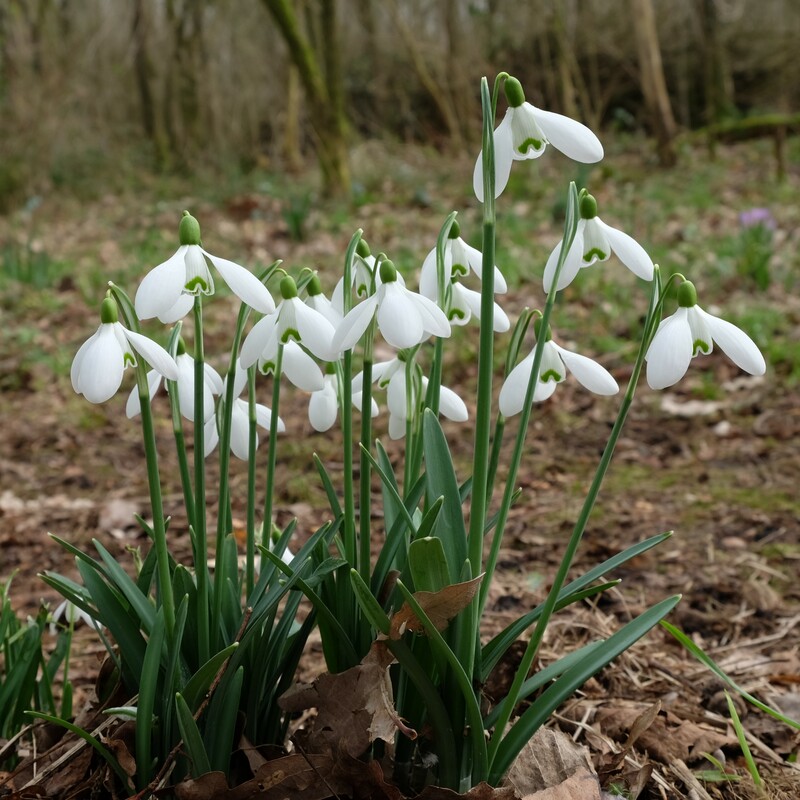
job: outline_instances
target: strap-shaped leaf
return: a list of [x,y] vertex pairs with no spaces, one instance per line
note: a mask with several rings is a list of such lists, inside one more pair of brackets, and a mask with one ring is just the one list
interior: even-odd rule
[[467,559],[467,537],[458,483],[446,439],[437,418],[430,410],[425,410],[423,417],[423,441],[427,480],[427,494],[430,504],[440,497],[445,498],[436,528],[444,547],[450,573],[451,582],[456,582],[463,564]]
[[191,762],[191,773],[193,777],[197,778],[211,771],[211,764],[199,730],[186,701],[180,693],[176,693],[175,699],[178,723],[182,739],[184,743],[187,756]]
[[323,463],[315,452],[312,456],[323,484],[331,511],[335,517],[339,517],[343,515],[341,505],[336,490],[330,477]]
[[207,750],[209,757],[211,770],[217,770],[225,773],[229,772],[231,755],[237,744],[233,740],[235,734],[245,669],[241,666],[230,674],[226,674],[216,691],[208,710],[205,728],[206,732]]
[[191,678],[186,684],[182,696],[189,708],[196,710],[223,663],[239,648],[239,642],[234,642],[227,647],[213,655]]
[[441,540],[437,537],[424,537],[417,539],[410,544],[408,557],[409,565],[415,591],[436,592],[449,584],[449,572],[446,558]]
[[164,649],[165,627],[163,606],[155,616],[150,637],[147,644],[139,684],[139,696],[137,704],[136,730],[135,734],[137,761],[137,770],[140,786],[146,785],[151,780],[152,760],[151,756],[153,732],[155,728],[154,721],[154,709],[161,671],[161,662]]
[[[641,554],[671,537],[672,531],[651,537],[632,546],[601,563],[562,588],[559,594],[559,603],[556,608],[562,608],[586,596],[580,594],[582,590],[595,581],[636,556]],[[543,609],[543,604],[533,609],[510,625],[486,644],[483,649],[481,680],[485,681],[491,671],[511,644],[519,638],[523,632],[539,618]]]
[[489,782],[494,785],[502,778],[525,744],[561,703],[569,697],[589,679],[648,632],[676,606],[680,599],[680,594],[662,601],[630,622],[606,640],[587,657],[565,672],[524,712],[501,741],[490,767]]

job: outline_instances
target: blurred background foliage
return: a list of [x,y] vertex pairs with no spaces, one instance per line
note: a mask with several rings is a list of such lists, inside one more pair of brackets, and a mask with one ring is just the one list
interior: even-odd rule
[[794,54],[800,35],[800,4],[794,0],[540,0],[526,4],[504,0],[37,0],[0,0],[0,213],[20,208],[30,197],[63,187],[79,195],[108,190],[139,172],[245,174],[259,168],[290,173],[318,160],[324,189],[335,196],[350,190],[348,155],[353,144],[373,138],[430,143],[442,151],[476,147],[479,130],[478,78],[506,70],[520,78],[532,103],[576,117],[596,129],[614,127],[653,135],[661,163],[673,163],[676,136],[701,129],[720,139],[772,135],[780,152],[786,132],[797,125],[800,64]]

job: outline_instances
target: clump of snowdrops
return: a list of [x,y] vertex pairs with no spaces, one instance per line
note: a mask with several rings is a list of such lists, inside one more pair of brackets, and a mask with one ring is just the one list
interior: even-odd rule
[[[665,598],[605,639],[599,639],[530,674],[547,626],[558,610],[609,589],[614,568],[668,538],[668,532],[635,544],[568,583],[566,579],[644,370],[653,389],[680,381],[692,359],[718,345],[740,368],[757,375],[766,369],[760,352],[745,333],[700,308],[694,286],[680,274],[664,282],[642,245],[601,219],[593,195],[568,186],[563,238],[542,268],[543,289],[520,287],[545,303],[512,322],[499,305],[507,286],[495,257],[496,204],[515,162],[539,158],[551,145],[578,162],[595,163],[604,155],[595,133],[576,121],[532,106],[517,79],[501,73],[493,88],[482,82],[483,140],[474,175],[475,194],[483,206],[482,250],[466,245],[453,211],[421,268],[417,293],[385,254],[374,255],[358,230],[343,257],[343,273],[329,300],[316,273],[273,265],[257,275],[202,248],[199,222],[184,212],[177,252],[145,276],[133,299],[113,284],[101,306],[101,325],[74,357],[72,385],[92,403],[113,398],[129,365],[137,378],[126,412],[141,419],[151,502],[150,519],[139,519],[153,545],[130,576],[99,541],[92,556],[61,540],[76,557],[81,583],[48,573],[44,579],[103,627],[109,656],[131,701],[108,712],[135,720],[136,776],[126,775],[109,751],[102,754],[127,788],[143,791],[170,780],[231,768],[231,755],[245,739],[253,745],[284,743],[290,714],[307,702],[288,691],[311,629],[318,627],[328,671],[343,682],[318,683],[315,705],[356,674],[381,701],[352,711],[366,713],[363,736],[326,731],[327,741],[357,757],[392,757],[395,781],[409,792],[431,783],[462,791],[483,781],[498,785],[529,738],[564,700],[667,615],[679,598]],[[510,510],[518,498],[517,479],[531,416],[570,374],[590,392],[612,396],[620,390],[614,377],[594,360],[558,344],[556,296],[585,270],[610,260],[620,262],[641,280],[643,322],[636,359],[595,474],[544,602],[489,639],[480,627]],[[287,381],[309,396],[309,422],[318,432],[340,427],[344,481],[338,486],[321,460],[314,461],[330,505],[329,522],[312,532],[299,519],[278,530],[273,507],[282,433],[300,425],[280,418],[280,404]],[[465,423],[468,407],[448,382],[447,342],[454,325],[478,326],[478,374],[471,475],[457,475],[439,417]],[[169,403],[193,558],[181,564],[169,544],[179,532],[169,524],[162,501],[158,451],[153,416],[165,407],[151,404],[163,384]],[[202,314],[219,277],[242,302],[227,356],[206,358]],[[248,463],[246,544],[242,553],[232,532],[231,455]],[[489,702],[481,687],[510,646],[521,637],[528,643],[507,695]],[[395,466],[372,428],[381,404],[388,408],[388,434],[405,443],[404,460]],[[161,346],[141,333],[141,323],[154,317],[173,326]],[[501,446],[508,429],[513,435],[504,481],[497,480]],[[505,364],[493,363],[495,336],[508,334]],[[208,486],[205,463],[212,454],[219,459],[219,484]],[[374,361],[378,338],[396,353],[389,361]],[[256,454],[266,436],[266,475],[258,477]],[[495,111],[502,89],[509,107],[495,130]],[[373,477],[380,484],[382,509],[371,509]],[[263,375],[271,375],[271,393],[266,406]],[[186,448],[185,427],[193,428],[193,447]],[[503,369],[498,409],[492,401]],[[519,701],[535,696],[518,716]]]

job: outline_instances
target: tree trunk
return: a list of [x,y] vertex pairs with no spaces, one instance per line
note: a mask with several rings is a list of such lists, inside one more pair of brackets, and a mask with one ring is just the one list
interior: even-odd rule
[[676,128],[665,79],[652,0],[631,0],[631,4],[639,64],[641,88],[657,141],[659,160],[663,166],[673,166],[676,161],[674,142]]

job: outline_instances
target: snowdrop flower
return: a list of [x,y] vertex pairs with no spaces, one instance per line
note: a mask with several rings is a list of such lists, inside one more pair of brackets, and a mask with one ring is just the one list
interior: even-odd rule
[[[242,366],[240,360],[237,360],[234,382],[234,398],[231,417],[231,437],[230,444],[231,450],[236,457],[246,461],[249,457],[249,403],[239,397],[247,384],[247,372]],[[213,451],[219,440],[219,433],[217,427],[217,416],[213,415],[205,424],[204,436],[206,457]],[[255,404],[256,423],[264,429],[269,430],[271,422],[271,410],[262,404]],[[285,425],[279,417],[277,428],[279,433],[285,432]],[[259,441],[257,436],[255,446],[257,450]]]
[[[376,259],[371,253],[368,244],[365,239],[359,239],[351,266],[351,280],[352,288],[355,288],[357,297],[366,298],[370,293],[373,283],[376,289],[380,282],[380,276],[375,272]],[[344,276],[337,283],[332,294],[331,302],[340,315],[344,315]]]
[[406,349],[419,344],[431,335],[447,338],[450,334],[450,325],[445,314],[434,302],[423,296],[406,289],[391,260],[383,260],[380,265],[381,284],[375,293],[350,311],[337,329],[332,344],[333,352],[339,353],[352,349],[363,335],[376,313],[378,326],[385,340],[396,349]]
[[163,323],[172,323],[182,318],[193,306],[193,295],[203,294],[210,295],[214,293],[214,282],[206,260],[213,264],[225,282],[240,300],[261,313],[270,314],[275,308],[272,298],[265,286],[247,269],[233,262],[210,254],[201,247],[200,228],[196,219],[185,210],[179,228],[180,247],[173,256],[150,271],[140,285],[135,298],[136,314],[143,320],[157,316]]
[[284,344],[282,369],[293,383],[304,391],[319,391],[323,385],[322,373],[314,361],[297,343],[301,344],[319,359],[326,361],[332,359],[331,344],[335,328],[323,315],[298,299],[295,281],[287,275],[281,281],[281,292],[283,299],[274,314],[264,317],[253,327],[243,345],[240,357],[242,365],[245,369],[257,362],[264,373],[274,370],[276,364],[279,344]]
[[63,618],[65,626],[73,626],[81,621],[93,629],[97,630],[101,627],[100,623],[72,602],[68,600],[65,600],[60,603],[52,614],[50,620],[49,631],[52,636],[56,633],[58,624]]
[[[548,329],[547,340],[543,348],[539,372],[534,389],[533,402],[540,402],[548,399],[554,392],[557,385],[565,379],[568,372],[572,373],[581,385],[594,393],[606,396],[616,394],[620,387],[607,370],[591,359],[563,348],[554,342]],[[535,353],[535,348],[508,375],[501,389],[499,397],[499,410],[504,416],[509,417],[522,411]],[[534,325],[537,337],[540,335],[540,319]]]
[[[606,261],[613,251],[619,257],[620,261],[638,277],[648,281],[653,279],[654,267],[652,260],[641,246],[629,235],[606,224],[597,215],[597,206],[594,196],[583,192],[580,202],[580,215],[575,236],[560,273],[556,290],[560,291],[572,282],[581,268],[589,267],[599,261]],[[548,259],[544,273],[544,289],[548,294],[552,289],[556,268],[563,244],[563,239],[554,249]]]
[[305,302],[310,308],[319,313],[329,321],[334,328],[338,326],[342,320],[342,314],[337,308],[332,301],[327,298],[322,291],[318,276],[314,274],[309,282],[307,286],[307,295]]
[[[178,370],[177,386],[180,411],[183,417],[192,423],[195,417],[194,396],[195,360],[185,352],[185,346],[182,339],[178,341],[178,353],[175,360]],[[214,396],[222,394],[223,382],[217,371],[209,363],[204,363],[204,375],[203,398],[204,421],[214,414]],[[141,412],[140,397],[135,386],[129,395],[126,407],[127,418],[133,418]],[[151,400],[161,386],[161,375],[154,370],[147,372],[149,395]]]
[[[412,379],[412,385],[408,388],[407,375],[407,362],[402,354],[395,358],[385,362],[373,364],[372,377],[378,387],[387,389],[387,404],[389,411],[389,434],[392,439],[399,439],[405,436],[409,410],[413,416],[418,412],[421,397],[425,394],[429,381],[420,371],[417,365],[413,365],[418,381]],[[442,416],[453,421],[462,422],[468,420],[468,410],[462,399],[453,391],[447,387],[441,385],[439,410]],[[360,373],[354,378],[353,385],[354,391],[361,388],[364,373]]]
[[[495,197],[499,196],[507,185],[513,160],[537,159],[544,152],[548,142],[571,159],[584,163],[594,163],[601,160],[604,154],[603,147],[594,133],[586,126],[565,116],[537,108],[526,101],[521,84],[517,79],[510,77],[505,80],[504,88],[509,107],[503,120],[494,132],[495,166]],[[483,156],[481,152],[475,166],[473,180],[474,191],[479,202],[484,202],[483,171]]]
[[170,380],[177,380],[179,374],[177,365],[168,352],[147,337],[125,328],[119,323],[116,302],[111,298],[106,298],[101,305],[101,323],[96,332],[78,350],[71,367],[71,381],[74,390],[93,403],[101,403],[111,398],[120,387],[125,368],[130,365],[135,367],[137,351],[160,375]]
[[[334,370],[324,376],[323,388],[311,394],[308,410],[309,421],[316,431],[324,432],[330,429],[335,423],[338,414],[340,399],[338,388],[338,379]],[[352,404],[361,412],[363,403],[363,392],[354,390],[352,396]],[[373,398],[371,404],[371,417],[376,417],[379,412],[377,404]],[[328,366],[333,370],[333,365]]]
[[[460,225],[454,220],[451,226],[448,239],[444,247],[444,272],[446,281],[456,277],[464,277],[471,271],[476,275],[478,279],[482,279],[482,255],[480,251],[466,243],[460,236]],[[420,275],[420,293],[426,297],[435,301],[437,296],[437,279],[436,248],[433,248],[424,260]],[[494,272],[494,293],[505,293],[507,289],[507,284],[500,270],[495,265]]]
[[678,288],[678,310],[671,316],[661,321],[646,355],[648,384],[654,389],[662,389],[673,385],[685,375],[693,356],[712,353],[714,341],[738,367],[753,375],[763,375],[766,370],[765,359],[750,337],[734,325],[706,312],[698,305],[695,287],[690,281],[684,281]]

